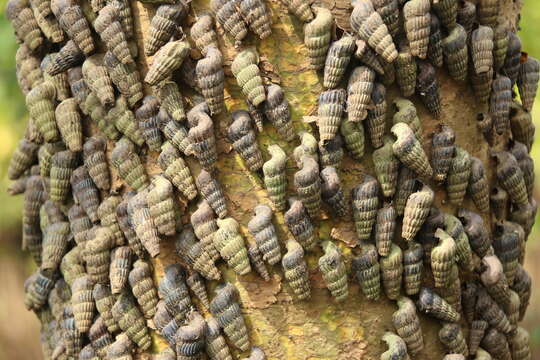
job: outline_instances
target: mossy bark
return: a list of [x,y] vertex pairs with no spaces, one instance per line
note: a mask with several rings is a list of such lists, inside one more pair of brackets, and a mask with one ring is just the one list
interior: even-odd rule
[[[253,273],[239,277],[223,263],[219,266],[225,280],[233,282],[240,291],[243,313],[248,326],[252,343],[263,348],[269,359],[376,359],[387,349],[380,339],[384,332],[392,329],[391,315],[397,308],[396,303],[383,297],[378,302],[370,302],[362,294],[355,279],[349,275],[350,296],[344,303],[336,303],[325,288],[317,263],[322,253],[320,249],[307,255],[312,293],[310,301],[297,302],[284,280],[280,266],[271,267],[271,280],[267,283]],[[318,94],[322,91],[322,75],[310,70],[303,39],[303,25],[287,13],[286,7],[277,0],[266,0],[272,12],[272,35],[261,42],[251,33],[241,48],[255,46],[260,56],[260,65],[266,82],[280,83],[290,104],[295,130],[316,131],[315,127],[303,122],[303,116],[316,114]],[[246,107],[243,96],[230,71],[231,61],[240,50],[234,47],[233,41],[218,27],[220,46],[225,58],[226,86],[225,95],[227,112],[214,118],[219,154],[218,177],[224,188],[230,213],[242,226],[242,234],[251,242],[246,226],[256,205],[262,203],[271,204],[262,181],[262,174],[249,172],[226,139],[226,129],[231,120],[229,112]],[[452,80],[445,69],[439,69],[437,74],[442,98],[442,117],[438,120],[433,118],[416,95],[411,99],[415,104],[423,126],[424,149],[429,153],[431,146],[431,134],[440,122],[453,128],[456,134],[456,143],[485,164],[489,181],[494,184],[494,171],[488,143],[477,127],[476,115],[484,109],[479,108],[469,85]],[[351,218],[335,219],[325,214],[317,225],[320,240],[331,238],[339,244],[350,270],[350,259],[358,250],[353,224]],[[143,45],[148,35],[149,23],[156,7],[133,0],[132,4],[139,55],[139,67],[143,78],[152,59],[144,55]],[[360,182],[363,174],[374,174],[369,141],[366,136],[366,154],[360,162],[346,156],[339,174],[348,194],[353,186]],[[442,358],[444,351],[437,335],[441,324],[421,314],[425,348],[416,359]],[[265,159],[269,159],[267,147],[277,142],[289,155],[298,142],[290,143],[282,140],[270,124],[265,124],[264,131],[257,137]],[[161,255],[154,261],[156,282],[161,277],[165,266],[180,261],[174,252],[174,238],[163,238]],[[331,8],[341,26],[346,27],[350,9],[347,0],[322,0],[323,5]],[[507,19],[515,31],[521,1],[502,0],[501,15]],[[431,184],[436,193],[435,205],[447,212],[455,214],[457,208],[446,203],[446,193],[443,187]],[[283,213],[275,212],[274,223],[277,227],[282,248],[291,235],[284,224]],[[388,89],[387,132],[391,127],[394,110],[391,103],[400,93],[395,85]],[[161,171],[156,162],[158,153],[149,152],[143,158],[150,176]],[[188,24],[198,14],[209,9],[209,0],[194,0]],[[291,156],[288,161],[289,196],[293,194],[292,179],[296,169]],[[154,331],[152,353],[157,353],[167,345]],[[199,173],[200,167],[194,159],[187,159],[194,176]],[[189,209],[195,205],[184,205],[183,223],[189,223]],[[506,138],[496,138],[492,144],[495,148],[505,146]],[[471,199],[466,199],[463,206],[474,210]],[[218,282],[212,282],[209,286],[210,297]],[[484,220],[491,225],[491,218],[487,215]],[[114,177],[119,184],[117,173],[112,169]],[[145,88],[149,95],[152,88]]]

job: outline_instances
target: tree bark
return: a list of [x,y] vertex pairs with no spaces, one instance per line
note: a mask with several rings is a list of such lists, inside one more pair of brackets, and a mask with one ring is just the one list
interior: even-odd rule
[[[263,348],[269,359],[377,359],[387,348],[380,338],[388,330],[393,330],[391,316],[397,309],[396,303],[383,295],[379,301],[373,302],[365,298],[350,271],[350,259],[358,250],[354,225],[351,219],[336,219],[327,214],[318,224],[318,235],[321,240],[330,238],[336,241],[346,259],[349,276],[349,296],[344,303],[336,303],[326,288],[318,268],[318,260],[322,253],[321,249],[306,254],[312,288],[311,300],[297,301],[283,278],[282,269],[277,265],[271,267],[271,281],[266,282],[253,272],[245,276],[238,276],[223,263],[219,267],[225,280],[234,284],[240,292],[243,314],[248,326],[252,343]],[[316,128],[303,122],[303,116],[316,115],[318,95],[323,91],[321,74],[310,69],[303,40],[303,26],[280,1],[270,0],[265,3],[271,9],[273,24],[271,37],[261,41],[250,33],[244,47],[255,46],[261,58],[260,66],[266,81],[280,84],[289,102],[296,132],[303,130],[315,134]],[[218,26],[220,49],[225,56],[226,75],[226,102],[227,112],[214,118],[220,153],[218,164],[218,178],[224,188],[230,215],[240,223],[244,237],[251,240],[247,227],[255,206],[262,203],[271,205],[260,174],[250,173],[239,156],[231,148],[225,137],[232,110],[245,109],[244,97],[230,71],[230,64],[238,51],[230,38]],[[440,122],[448,125],[456,132],[456,144],[484,162],[491,188],[495,183],[493,162],[490,157],[490,146],[478,128],[476,115],[484,110],[476,102],[472,90],[468,84],[457,82],[450,78],[446,69],[437,70],[443,109],[441,118],[437,120],[428,111],[416,95],[412,98],[422,123],[424,137],[423,146],[428,155],[431,149],[431,135]],[[342,164],[341,180],[348,192],[361,181],[363,174],[375,174],[371,157],[373,149],[366,137],[366,154],[360,163],[346,155]],[[269,158],[266,148],[275,142],[289,154],[287,173],[289,183],[288,194],[295,194],[292,179],[296,169],[291,155],[297,143],[284,142],[270,124],[265,124],[263,132],[258,134],[258,141],[265,159]],[[445,351],[438,338],[441,323],[421,314],[425,348],[415,359],[429,359],[442,357]],[[138,2],[132,2],[134,12],[139,49],[142,49],[154,8]],[[178,261],[172,240],[162,242],[163,251],[155,263],[155,276],[160,279],[164,266]],[[323,5],[331,9],[340,24],[345,27],[352,8],[342,5],[348,1],[322,0]],[[520,1],[503,0],[500,15],[508,20],[513,31],[517,29],[516,19],[521,7]],[[435,205],[445,212],[456,214],[457,208],[445,202],[446,194],[445,188],[432,183],[432,188],[436,193]],[[287,239],[292,237],[284,223],[283,214],[276,210],[274,220],[283,250]],[[401,96],[395,84],[387,89],[387,132],[391,125],[394,111],[391,106],[394,98]],[[193,13],[197,15],[209,8],[209,0],[192,2]],[[159,173],[152,153],[145,162],[149,174]],[[140,51],[141,72],[145,74],[150,60]],[[200,166],[194,159],[188,159],[194,177],[198,174]],[[493,148],[504,148],[508,139],[498,136]],[[160,336],[155,336],[157,352],[167,345]],[[463,206],[475,210],[472,200],[467,198]],[[208,289],[211,295],[217,283],[210,282]],[[491,225],[491,216],[484,215],[484,221]]]
[[[322,254],[321,248],[306,253],[312,292],[311,300],[297,302],[283,277],[281,265],[270,266],[271,278],[267,283],[253,272],[244,276],[239,276],[222,262],[218,265],[224,279],[238,288],[251,342],[263,349],[269,359],[376,359],[387,349],[380,337],[387,331],[393,330],[391,315],[397,308],[396,303],[383,296],[376,302],[366,300],[351,272],[351,259],[359,250],[353,220],[349,217],[338,219],[324,209],[323,218],[316,223],[319,240],[331,239],[339,246],[346,261],[349,277],[349,297],[343,303],[337,303],[326,288],[318,267],[318,260]],[[218,144],[219,155],[217,176],[224,189],[229,215],[240,223],[242,235],[249,241],[254,241],[247,230],[247,224],[252,217],[254,207],[262,203],[271,205],[261,174],[249,171],[238,154],[234,152],[226,137],[231,111],[246,108],[243,95],[230,71],[230,65],[236,53],[247,47],[255,47],[260,56],[259,66],[267,83],[277,83],[281,85],[289,102],[295,130],[317,133],[314,126],[303,121],[303,117],[317,114],[317,98],[322,91],[322,74],[311,70],[303,41],[303,24],[288,13],[286,6],[276,0],[264,1],[272,13],[272,35],[261,42],[251,33],[240,49],[234,47],[232,40],[218,26],[219,44],[225,60],[226,84],[225,95],[227,112],[213,118]],[[485,166],[491,189],[495,185],[494,164],[490,156],[491,149],[505,149],[508,137],[496,137],[491,146],[478,128],[476,115],[486,109],[480,108],[469,85],[457,82],[450,78],[446,68],[436,70],[442,101],[442,116],[435,120],[415,94],[410,100],[414,102],[423,128],[423,147],[428,155],[431,150],[431,135],[440,123],[446,124],[456,132],[456,144],[481,160]],[[153,59],[144,54],[144,44],[147,38],[150,21],[156,10],[155,6],[132,0],[131,4],[134,18],[139,70],[143,80]],[[372,158],[373,149],[366,135],[366,154],[360,162],[346,155],[339,173],[348,197],[352,188],[359,183],[365,174],[375,175]],[[270,124],[264,124],[264,131],[258,134],[258,142],[266,161],[269,157],[267,149],[270,144],[278,144],[290,156],[287,163],[288,197],[295,193],[292,180],[296,169],[291,155],[298,141],[288,142],[281,138]],[[425,348],[415,359],[441,358],[445,352],[438,338],[440,322],[420,314]],[[174,246],[174,238],[161,237],[161,254],[153,260],[155,284],[159,282],[167,265],[179,262]],[[347,27],[351,9],[345,0],[322,0],[323,5],[332,10],[339,26]],[[509,20],[512,30],[517,30],[516,20],[521,7],[521,1],[501,0],[500,16]],[[446,213],[456,214],[457,208],[446,202],[446,190],[433,182],[429,184],[436,194],[434,205]],[[285,224],[282,212],[275,211],[273,221],[276,226],[283,253],[286,241],[292,237]],[[149,176],[161,173],[157,161],[158,153],[150,151],[141,156]],[[400,95],[397,86],[387,87],[387,131],[391,127],[394,110],[391,105],[394,99]],[[163,350],[167,345],[164,339],[152,331],[153,346],[151,351],[141,354],[140,358],[146,358]],[[194,17],[209,9],[209,0],[196,0],[191,3],[192,10],[188,22],[193,21]],[[196,204],[183,202],[183,224],[189,224],[189,215]],[[187,161],[194,177],[200,172],[200,164],[191,156]],[[116,170],[111,166],[114,189],[123,183]],[[212,298],[218,281],[207,281],[209,294]],[[476,210],[471,200],[467,198],[462,207]],[[491,230],[492,219],[490,214],[484,214],[484,220]],[[145,94],[152,94],[152,89],[146,85]],[[109,157],[114,144],[109,141]],[[403,240],[398,236],[397,243],[403,245]],[[186,95],[191,92],[187,89],[181,89]],[[204,313],[203,307],[198,306],[199,311]]]

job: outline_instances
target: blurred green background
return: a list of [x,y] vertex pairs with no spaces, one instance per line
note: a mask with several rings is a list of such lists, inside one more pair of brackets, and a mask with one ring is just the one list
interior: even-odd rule
[[25,279],[32,271],[32,262],[20,249],[20,229],[22,202],[22,197],[10,197],[6,191],[9,181],[6,174],[10,156],[18,141],[24,132],[27,117],[24,98],[18,87],[15,72],[15,54],[17,47],[11,26],[5,17],[4,11],[7,0],[0,0],[0,142],[0,283],[4,285],[0,291],[0,359],[42,359],[39,341],[39,324],[35,316],[26,310],[23,304],[23,284]]
[[[17,47],[11,27],[2,11],[0,18],[0,282],[2,286],[0,292],[0,359],[41,359],[41,353],[39,345],[39,325],[34,315],[25,309],[23,303],[23,281],[32,271],[32,262],[20,249],[20,228],[22,201],[22,196],[9,197],[6,190],[10,183],[6,176],[9,160],[12,152],[24,131],[27,118],[23,97],[18,87],[15,72],[15,54]],[[523,49],[536,58],[540,58],[540,1],[526,1],[520,22],[521,30],[519,34],[523,43]],[[540,307],[539,284],[534,288],[529,310],[523,324],[530,332],[533,349],[533,359],[540,358]],[[526,266],[536,284],[540,279],[540,242],[540,225],[538,221],[529,239],[527,247]],[[532,152],[537,168],[540,168],[540,141],[536,141]],[[540,95],[533,116],[536,127],[540,130]],[[535,194],[537,201],[540,201],[540,173],[537,173]],[[5,8],[6,0],[0,0],[0,10]]]

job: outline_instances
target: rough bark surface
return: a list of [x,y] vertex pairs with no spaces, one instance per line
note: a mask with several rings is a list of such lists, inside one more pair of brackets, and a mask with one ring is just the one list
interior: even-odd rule
[[[317,263],[322,251],[318,249],[306,254],[313,294],[309,301],[295,302],[292,292],[284,282],[281,266],[270,267],[271,282],[265,282],[253,272],[245,276],[238,276],[223,263],[219,267],[225,280],[233,283],[240,291],[243,312],[253,343],[263,348],[269,359],[313,360],[318,359],[376,359],[387,349],[380,337],[391,327],[391,315],[397,308],[396,303],[383,296],[376,302],[368,301],[362,294],[356,281],[349,276],[350,296],[344,303],[336,303],[324,285]],[[266,81],[280,84],[291,106],[291,112],[296,132],[306,130],[314,133],[316,129],[303,122],[303,116],[315,115],[317,110],[317,98],[322,90],[322,75],[310,69],[303,40],[302,23],[288,13],[286,7],[277,0],[266,1],[272,13],[272,36],[262,41],[250,32],[243,47],[256,46],[261,59],[260,66]],[[243,95],[230,71],[230,65],[237,52],[231,39],[218,25],[220,48],[224,54],[226,79],[225,98],[227,112],[214,117],[219,154],[218,177],[223,187],[231,216],[241,224],[242,235],[250,239],[247,224],[253,214],[253,208],[260,203],[271,205],[260,174],[249,172],[225,138],[231,111],[246,108]],[[431,145],[431,135],[439,122],[449,125],[456,132],[456,144],[481,160],[485,164],[490,185],[494,183],[494,165],[489,155],[489,145],[477,127],[476,115],[483,110],[475,101],[470,85],[453,81],[444,68],[437,71],[442,101],[442,116],[438,121],[427,110],[416,95],[410,99],[415,103],[422,124],[424,137],[423,146],[429,155]],[[332,238],[337,241],[350,269],[350,260],[357,244],[353,221],[349,218],[336,220],[323,216],[318,225],[319,239]],[[353,186],[359,183],[363,174],[374,174],[371,156],[373,150],[366,138],[366,154],[360,163],[346,155],[342,164],[341,179],[348,194]],[[265,159],[269,158],[266,148],[276,142],[289,154],[288,167],[289,193],[294,193],[292,178],[296,169],[291,154],[297,143],[284,142],[270,124],[265,124],[264,131],[257,136]],[[437,335],[441,324],[424,315],[420,315],[425,339],[425,348],[415,359],[428,359],[441,357],[444,352]],[[155,10],[154,6],[132,1],[138,47],[143,50],[143,44],[148,34],[146,30]],[[173,239],[162,239],[162,252],[155,262],[155,279],[160,278],[166,265],[180,261],[175,254]],[[338,24],[347,30],[351,8],[345,0],[321,0],[323,4],[332,10]],[[502,0],[501,12],[515,30],[517,15],[521,8],[521,1]],[[457,208],[446,203],[444,186],[432,184],[436,194],[434,205],[446,212],[455,214]],[[283,214],[276,210],[274,220],[282,247],[288,238],[292,237],[284,223]],[[399,91],[394,84],[388,90],[387,132],[391,126],[394,110],[391,105]],[[149,153],[144,160],[149,175],[161,173],[156,163],[157,153]],[[209,8],[209,0],[197,0],[192,3],[193,13],[198,14]],[[150,59],[139,50],[140,69],[144,78]],[[155,345],[151,352],[159,352],[166,344],[159,335],[154,335]],[[194,176],[198,174],[200,165],[190,157],[188,162]],[[503,147],[508,139],[496,138],[493,145]],[[472,202],[468,197],[462,207],[474,209]],[[213,282],[208,289],[211,295],[217,283]],[[483,216],[487,224],[491,224],[491,217]]]
[[[311,300],[298,302],[284,281],[281,266],[268,267],[272,278],[267,283],[253,272],[245,276],[239,276],[223,262],[218,263],[224,280],[234,284],[238,289],[252,344],[262,348],[269,359],[312,360],[333,359],[378,359],[387,348],[381,340],[383,333],[392,328],[391,315],[397,308],[396,303],[383,296],[376,302],[367,300],[349,271],[349,297],[344,303],[336,303],[325,286],[317,264],[323,250],[318,249],[306,253],[312,289]],[[303,40],[303,24],[287,12],[286,6],[277,0],[264,1],[272,13],[272,35],[261,41],[251,32],[243,42],[242,49],[255,46],[260,57],[259,65],[266,83],[277,83],[281,85],[289,102],[295,130],[315,133],[317,129],[303,120],[305,116],[315,115],[317,111],[317,99],[322,89],[322,74],[310,69]],[[232,111],[246,108],[243,96],[230,70],[232,60],[241,49],[235,48],[232,40],[218,25],[219,45],[224,57],[226,79],[225,90],[226,112],[213,117],[219,155],[217,176],[223,187],[230,216],[240,222],[242,235],[249,241],[254,241],[246,228],[256,205],[263,203],[272,206],[263,183],[262,174],[249,171],[226,139]],[[431,150],[431,135],[440,123],[450,126],[456,133],[456,144],[484,162],[491,187],[494,183],[494,163],[490,156],[491,149],[506,148],[508,138],[502,136],[491,139],[491,148],[477,125],[477,114],[485,110],[478,105],[469,85],[452,80],[445,69],[438,69],[437,73],[442,101],[442,116],[437,120],[431,115],[416,95],[410,98],[415,104],[423,129],[423,149],[429,154]],[[322,218],[316,223],[320,241],[331,238],[339,245],[350,271],[351,258],[359,249],[353,221],[350,217],[338,219],[325,212],[329,209],[324,207]],[[153,58],[144,55],[144,44],[148,36],[148,28],[157,6],[131,0],[138,51],[137,63],[143,79]],[[348,199],[351,188],[361,181],[364,174],[375,175],[372,158],[373,150],[366,136],[366,154],[360,162],[345,155],[340,172],[341,179]],[[289,154],[287,171],[290,196],[294,194],[293,176],[296,171],[292,154],[299,141],[285,142],[268,122],[257,136],[265,161],[269,158],[267,147],[276,143]],[[415,359],[443,358],[444,350],[437,336],[442,323],[420,314],[425,348]],[[154,280],[158,283],[166,266],[180,261],[175,251],[174,237],[161,237],[161,253],[154,261]],[[338,25],[336,32],[349,31],[350,2],[346,0],[321,0],[322,4],[332,10]],[[516,21],[521,7],[521,0],[501,0],[501,15],[507,18],[513,30],[517,29]],[[447,204],[445,188],[431,181],[430,185],[436,194],[434,205],[451,214],[456,214],[457,207]],[[287,239],[292,237],[284,223],[283,213],[275,210],[273,219],[283,251]],[[149,177],[162,172],[157,163],[158,153],[149,151],[141,156]],[[152,331],[153,345],[150,351],[139,355],[143,359],[151,358],[167,346],[164,339]],[[392,102],[399,94],[398,88],[394,85],[388,88],[387,134],[391,126],[394,112]],[[209,10],[209,0],[193,0],[188,23],[193,22],[196,15]],[[186,160],[195,179],[200,171],[200,164],[190,156]],[[112,188],[117,189],[123,185],[115,168],[111,167]],[[183,223],[189,224],[188,204],[183,203]],[[210,297],[213,297],[217,281],[207,282]],[[471,200],[467,198],[461,207],[476,210]],[[397,229],[395,243],[402,245],[401,230]],[[492,217],[484,215],[485,225],[492,224]],[[113,145],[109,140],[108,153],[109,164]],[[88,122],[85,126],[86,135],[93,132]],[[152,94],[152,88],[145,86],[145,95]],[[425,281],[431,282],[429,273]],[[197,308],[204,314],[202,305]],[[197,205],[193,201],[189,209]]]

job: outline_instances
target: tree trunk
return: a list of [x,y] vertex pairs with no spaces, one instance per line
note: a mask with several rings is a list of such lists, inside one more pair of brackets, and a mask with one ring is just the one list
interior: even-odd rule
[[[383,292],[380,300],[370,301],[363,295],[351,268],[351,259],[359,254],[362,243],[358,241],[351,216],[338,218],[324,207],[321,220],[315,222],[319,241],[332,240],[342,252],[348,273],[349,296],[344,302],[338,302],[330,295],[318,267],[318,261],[324,252],[319,248],[306,254],[312,291],[310,300],[298,301],[284,279],[282,265],[268,266],[271,276],[267,283],[253,271],[245,276],[239,276],[221,260],[218,265],[223,279],[235,285],[240,295],[243,315],[248,327],[251,344],[261,347],[269,359],[377,359],[387,348],[381,338],[386,331],[394,331],[391,316],[397,309],[396,302],[388,299]],[[311,70],[304,41],[303,24],[287,12],[287,7],[277,0],[265,1],[272,14],[272,36],[260,41],[252,34],[236,49],[231,38],[218,26],[219,46],[224,56],[226,78],[225,93],[226,112],[213,117],[218,150],[217,177],[224,189],[229,215],[240,223],[242,236],[250,243],[254,241],[247,228],[255,206],[262,204],[272,205],[264,185],[262,173],[250,172],[239,155],[232,148],[226,136],[232,111],[246,108],[245,99],[229,67],[237,53],[247,47],[255,47],[260,57],[259,65],[266,83],[277,83],[282,87],[289,102],[296,133],[304,130],[317,135],[317,127],[304,121],[304,117],[316,115],[318,96],[323,90],[322,73]],[[416,94],[411,97],[421,120],[424,149],[429,156],[432,147],[431,136],[440,124],[449,125],[454,131],[457,145],[481,160],[486,169],[491,189],[495,184],[495,165],[489,154],[492,149],[507,149],[508,135],[492,137],[490,145],[478,127],[477,114],[488,110],[478,105],[470,85],[452,80],[445,67],[436,71],[442,102],[442,113],[439,119],[434,118]],[[143,80],[153,60],[143,52],[151,20],[157,6],[131,0],[138,53],[137,63]],[[297,170],[292,154],[299,141],[285,141],[270,123],[265,123],[263,131],[256,135],[265,160],[270,158],[267,149],[272,144],[278,144],[287,154],[288,197],[295,195],[293,177]],[[348,198],[352,188],[361,182],[365,174],[375,175],[372,157],[373,150],[366,130],[366,155],[359,161],[345,155],[339,173]],[[420,314],[425,349],[414,358],[423,359],[442,358],[445,351],[438,337],[441,322]],[[155,285],[159,282],[167,265],[181,262],[175,250],[175,237],[161,237],[159,257],[152,259]],[[332,10],[338,25],[335,33],[342,34],[341,26],[347,30],[351,9],[346,0],[321,0],[322,4]],[[429,180],[429,185],[435,192],[434,206],[447,213],[456,214],[459,207],[448,204],[445,187]],[[516,19],[521,7],[520,1],[501,0],[500,18],[508,20],[514,32],[517,28]],[[284,212],[274,211],[273,222],[277,229],[283,254],[287,241],[293,238],[284,221]],[[141,158],[150,177],[162,172],[157,162],[158,153],[144,149]],[[393,100],[401,95],[397,85],[387,87],[386,134],[392,125]],[[153,330],[151,351],[141,353],[140,358],[149,358],[148,354],[157,354],[169,345]],[[192,24],[194,18],[210,8],[210,0],[196,0],[191,3],[192,12],[186,23]],[[189,216],[197,207],[197,201],[187,202],[179,196],[183,211],[182,220],[185,227],[189,226]],[[194,178],[199,174],[201,167],[196,158],[188,157],[187,161]],[[124,183],[114,166],[110,166],[114,190]],[[192,104],[192,89],[180,88],[187,103]],[[206,281],[211,299],[219,282]],[[482,216],[491,233],[493,220],[490,212]],[[477,212],[471,199],[467,197],[462,206]],[[395,243],[406,249],[398,227]],[[86,127],[93,133],[98,130],[85,119]],[[108,159],[115,143],[108,141]],[[208,314],[195,299],[198,312]],[[145,95],[152,94],[152,87],[145,85]],[[425,275],[424,283],[430,284],[432,275]],[[241,359],[249,353],[240,354],[231,348]],[[465,321],[461,321],[462,328],[466,330],[468,326]]]

